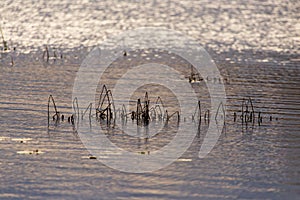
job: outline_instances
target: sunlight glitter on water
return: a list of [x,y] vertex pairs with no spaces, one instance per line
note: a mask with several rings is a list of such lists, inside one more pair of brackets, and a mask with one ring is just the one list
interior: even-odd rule
[[205,0],[197,1],[179,0],[175,1],[171,0],[158,2],[151,0],[147,0],[139,2],[128,0],[121,1],[117,0],[111,1],[80,1],[72,2],[65,0],[55,0],[51,1],[40,1],[33,3],[25,1],[0,1],[0,22],[6,39],[10,46],[16,46],[24,52],[34,48],[40,47],[46,44],[55,47],[73,48],[81,45],[88,46],[95,46],[103,39],[119,33],[125,30],[146,26],[156,26],[174,29],[196,38],[203,45],[208,46],[218,52],[228,51],[232,48],[239,51],[249,49],[264,50],[279,52],[284,51],[299,52],[298,46],[300,45],[299,34],[297,6],[290,2],[282,1],[272,2],[274,1],[253,1],[249,2],[224,0],[213,3]]

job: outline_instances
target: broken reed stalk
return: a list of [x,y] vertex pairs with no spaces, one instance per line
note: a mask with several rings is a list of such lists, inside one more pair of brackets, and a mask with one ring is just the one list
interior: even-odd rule
[[195,119],[197,112],[199,113],[199,121],[201,124],[201,103],[199,99],[198,102],[198,103],[196,107],[193,115],[192,116],[192,120],[196,120]]
[[224,125],[225,123],[225,117],[226,119],[224,104],[223,106],[223,102],[220,102],[220,103],[217,110],[215,117],[216,122],[217,121],[217,117],[219,113],[220,109],[221,107],[222,109],[222,110],[224,118]]
[[92,103],[90,103],[84,112],[83,111],[81,117],[83,121],[83,118],[87,111],[89,110],[89,119],[91,119],[92,113]]
[[156,104],[160,104],[159,103],[164,107],[163,101],[162,100],[160,96],[159,95],[156,101]]
[[144,107],[145,109],[148,105],[149,107],[150,100],[149,102],[148,96],[148,92],[145,93],[144,102]]
[[49,62],[49,53],[48,46],[45,46],[45,51],[43,53],[43,58],[45,61],[45,55],[46,57],[46,62]]
[[78,100],[76,96],[73,100],[72,104],[73,106],[74,114],[78,121],[79,121],[79,111]]
[[142,116],[145,123],[149,123],[150,118],[149,109],[150,100],[148,98],[148,92],[145,93],[144,104],[143,114]]
[[164,109],[164,104],[160,96],[158,96],[156,100],[155,107],[156,112],[157,110],[156,111],[157,107],[159,109],[159,113],[158,116],[160,120],[163,116],[162,117],[163,113],[163,112],[159,104],[161,104]]
[[[253,103],[251,97],[248,97],[248,99],[243,99],[242,106],[242,114],[241,116],[242,122],[246,122],[246,123],[250,122],[254,123],[255,115],[255,113]],[[249,105],[251,109],[249,112]]]
[[102,107],[104,103],[106,98],[107,98],[108,104],[112,104],[114,107],[113,103],[113,99],[111,91],[112,90],[108,90],[106,86],[107,85],[103,85],[102,90],[101,92],[99,101],[97,109],[102,108]]
[[121,117],[123,121],[125,117],[127,121],[127,113],[125,105],[123,103],[122,107],[121,116]]
[[[136,112],[133,111],[132,114],[131,118],[134,120],[135,119],[137,120],[137,124],[141,123],[142,122],[147,125],[148,123],[149,125],[150,117],[150,110],[154,110],[151,108],[150,107],[150,101],[148,97],[148,93],[146,92],[145,94],[143,106],[140,99],[137,100]],[[155,114],[156,116],[156,111]]]
[[168,115],[168,111],[166,109],[166,114],[167,118],[166,119],[167,123],[174,115],[175,117],[177,113],[177,119],[179,123],[180,120],[180,115],[179,111],[176,111],[170,115]]
[[241,117],[243,123],[244,121],[244,103],[245,99],[243,97],[242,106],[242,114]]
[[198,138],[200,138],[201,132],[201,116],[200,119],[198,120],[200,120],[198,124],[197,135]]
[[3,50],[6,51],[8,50],[7,42],[5,41],[3,32],[1,27],[0,25],[0,30],[3,44]]
[[[151,107],[149,110],[149,115],[150,113],[151,118],[156,119],[157,114],[156,113],[155,107]],[[153,114],[154,112],[154,116]]]
[[98,104],[96,109],[98,109],[103,105],[103,101],[104,97],[101,97],[105,94],[107,94],[107,90],[108,92],[106,85],[103,85],[100,95],[99,103]]
[[52,117],[55,117],[56,116],[58,120],[59,115],[59,111],[58,113],[57,109],[54,99],[52,95],[50,95],[48,99],[48,126],[49,128],[50,120],[50,105],[51,101],[52,101],[55,112],[55,115]]
[[249,100],[251,107],[252,112],[254,112],[254,108],[251,97],[249,97]]
[[155,105],[155,106],[150,108],[149,110],[150,120],[151,118],[156,119],[158,117],[159,120],[163,119],[162,118],[162,113],[161,109],[159,105]]
[[110,105],[112,106],[114,115],[115,117],[115,108],[113,96],[111,90],[108,90],[108,96],[109,94],[111,98],[110,101]]
[[[108,123],[113,119],[115,119],[116,113],[116,111],[113,98],[111,91],[107,89],[106,85],[103,85],[100,95],[100,97],[98,105],[96,109],[96,115],[97,119],[99,117],[102,119],[107,119],[107,123]],[[103,108],[103,106],[105,102],[107,103],[107,107]]]
[[163,117],[162,114],[162,110],[160,106],[161,105],[155,105],[155,107],[154,108],[156,113],[158,113],[157,110],[158,107],[159,113],[160,114],[157,114],[159,119],[161,119]]
[[191,73],[189,77],[189,81],[190,83],[193,82],[198,81],[202,81],[203,80],[200,75],[199,73],[194,73],[194,69],[192,64],[191,66]]
[[258,125],[260,126],[262,122],[262,118],[261,113],[260,111],[258,114]]
[[142,112],[142,106],[140,100],[140,99],[137,100],[136,115],[136,119],[139,120],[140,118],[140,116]]
[[199,99],[198,104],[199,110],[199,114],[200,124],[201,122],[201,103]]
[[255,118],[255,114],[253,113],[255,113],[254,108],[251,97],[249,97],[249,100],[251,107],[250,120],[254,123]]
[[242,114],[241,119],[242,117],[242,122],[247,122],[248,118],[247,120],[248,109],[248,105],[246,104],[248,104],[247,100],[243,98],[242,107]]

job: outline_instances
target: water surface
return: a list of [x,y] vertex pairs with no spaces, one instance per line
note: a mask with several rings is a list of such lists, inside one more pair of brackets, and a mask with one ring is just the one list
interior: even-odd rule
[[[216,3],[205,1],[169,1],[162,3],[155,1],[145,1],[141,3],[133,1],[41,1],[33,3],[29,1],[1,1],[0,6],[1,25],[6,39],[11,47],[17,46],[17,51],[10,54],[2,54],[0,65],[1,69],[0,100],[0,164],[1,172],[0,195],[1,199],[39,199],[43,198],[62,199],[151,199],[155,198],[167,199],[298,199],[300,194],[299,169],[300,162],[299,89],[299,33],[298,29],[299,13],[299,4],[295,1],[260,2],[228,1],[224,0]],[[47,126],[47,103],[49,94],[53,95],[60,111],[67,116],[71,114],[72,89],[76,73],[82,61],[91,49],[102,39],[125,30],[143,26],[155,26],[175,29],[193,37],[208,50],[218,67],[224,79],[227,96],[227,109],[226,126],[217,144],[209,155],[203,159],[198,159],[198,153],[208,125],[202,120],[200,132],[187,152],[177,161],[163,169],[152,173],[138,174],[123,173],[108,167],[93,159],[89,159],[89,153],[81,142],[72,125],[66,122],[56,124],[52,121],[49,130]],[[138,152],[160,148],[172,139],[172,125],[169,129],[149,141],[122,136],[118,133],[108,135],[109,139],[124,148]],[[189,65],[167,54],[148,51],[149,52],[130,52],[126,58],[121,58],[114,64],[124,66],[142,62],[157,61],[190,69]],[[242,100],[250,96],[253,100],[255,110],[262,112],[263,124],[242,124],[240,118],[234,123],[233,112],[240,113]],[[64,59],[46,63],[42,58],[43,50],[45,44],[49,45],[51,55],[56,51],[64,54]],[[204,83],[202,97],[204,106],[207,96]],[[153,99],[157,96],[154,91],[150,91]],[[11,56],[15,65],[11,66]]]

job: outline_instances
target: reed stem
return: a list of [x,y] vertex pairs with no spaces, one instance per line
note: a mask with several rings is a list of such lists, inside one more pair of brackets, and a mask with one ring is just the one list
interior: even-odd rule
[[57,120],[59,116],[59,112],[57,110],[56,105],[54,99],[52,95],[50,95],[48,99],[48,126],[49,128],[50,120],[50,105],[51,101],[52,101],[55,112],[55,115],[52,117],[57,116]]
[[0,25],[0,30],[3,44],[3,50],[6,51],[8,50],[7,42],[5,41],[3,32],[1,27]]

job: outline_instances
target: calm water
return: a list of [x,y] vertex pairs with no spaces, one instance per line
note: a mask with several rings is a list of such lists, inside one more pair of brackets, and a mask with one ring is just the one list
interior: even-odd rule
[[[213,4],[208,1],[168,1],[161,3],[154,1],[72,1],[35,1],[0,1],[0,24],[9,46],[18,48],[15,52],[1,54],[0,72],[0,152],[0,199],[40,199],[45,197],[51,199],[245,199],[298,199],[300,195],[300,135],[300,114],[299,101],[300,93],[299,24],[299,3],[295,1],[260,2],[232,1],[223,0]],[[128,29],[137,28],[143,26],[154,26],[175,29],[193,37],[206,48],[216,63],[224,79],[227,96],[227,110],[226,125],[217,144],[208,156],[202,159],[198,159],[198,153],[209,124],[202,121],[199,135],[194,140],[191,146],[178,161],[161,170],[151,173],[139,174],[123,173],[108,167],[93,159],[88,158],[89,154],[71,125],[65,121],[55,125],[53,121],[47,130],[47,101],[50,94],[54,96],[59,110],[67,116],[71,114],[72,91],[75,77],[81,63],[90,50],[103,39]],[[174,122],[160,134],[146,141],[122,135],[117,131],[107,135],[109,139],[123,148],[136,152],[159,149],[170,141],[174,134]],[[121,58],[112,64],[121,72],[123,67],[154,61],[181,68],[189,73],[189,64],[165,52],[150,51],[130,52],[126,58]],[[233,112],[240,113],[242,100],[250,96],[253,100],[255,110],[262,112],[263,120],[262,125],[242,124],[240,119],[234,122]],[[47,43],[51,55],[55,52],[63,54],[64,60],[46,62],[42,60],[43,48]],[[158,94],[171,101],[170,93],[161,87],[158,93],[155,89],[149,91],[151,102]],[[205,84],[200,84],[200,96],[204,107],[210,105]],[[144,91],[142,87],[134,98],[142,96]],[[107,82],[114,81],[114,77],[107,77]],[[127,127],[134,127],[129,120]],[[11,67],[11,56],[15,62]],[[196,104],[189,107],[194,109]],[[29,155],[26,151],[34,152]]]

